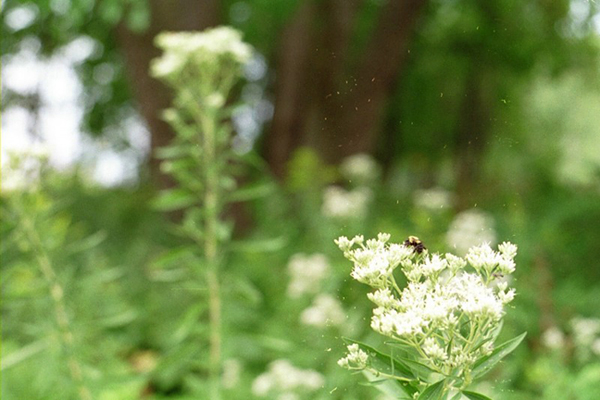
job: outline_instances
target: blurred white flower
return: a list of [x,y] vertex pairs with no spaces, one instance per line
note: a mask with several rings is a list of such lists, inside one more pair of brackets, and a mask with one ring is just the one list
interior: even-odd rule
[[290,281],[287,290],[288,297],[297,298],[305,294],[316,293],[319,291],[321,282],[327,275],[330,269],[328,261],[325,255],[320,254],[307,255],[300,253],[292,256],[288,264],[287,269],[290,276]]
[[222,380],[224,388],[229,389],[236,387],[239,383],[242,369],[242,363],[237,359],[228,359],[223,361],[223,367]]
[[300,319],[303,324],[320,328],[324,328],[328,326],[339,326],[343,324],[345,320],[345,314],[341,304],[338,300],[331,296],[326,294],[320,294],[313,302],[311,306],[303,311],[300,316]]
[[323,197],[322,212],[327,217],[343,219],[352,219],[361,218],[366,215],[368,206],[373,195],[371,190],[366,187],[361,187],[348,191],[342,188],[335,186],[331,186],[325,189]]
[[151,63],[151,72],[153,76],[170,79],[178,76],[187,68],[199,71],[203,68],[218,68],[227,65],[240,66],[248,62],[252,55],[252,48],[242,41],[240,32],[232,28],[224,26],[206,30],[202,32],[164,32],[158,35],[155,40],[156,45],[164,51],[163,55]]
[[456,250],[457,254],[462,255],[466,254],[471,247],[480,245],[484,243],[492,244],[496,244],[496,233],[494,229],[494,221],[492,216],[484,212],[474,209],[470,209],[462,212],[456,215],[450,226],[446,236],[446,240],[448,245]]
[[563,348],[565,343],[565,336],[563,332],[556,326],[552,326],[545,331],[542,335],[541,340],[543,345],[549,349],[554,350],[559,350]]
[[354,183],[363,184],[370,183],[379,177],[379,166],[373,157],[364,153],[359,153],[345,158],[340,165],[340,171],[343,177]]
[[254,381],[252,385],[252,392],[255,396],[262,397],[269,396],[286,399],[295,398],[290,396],[296,396],[300,393],[310,393],[322,387],[325,382],[323,375],[313,370],[305,370],[297,368],[291,364],[288,360],[282,359],[271,362],[266,372],[258,376]]
[[427,210],[436,211],[442,209],[451,207],[453,203],[453,194],[442,188],[435,188],[416,190],[413,194],[413,201],[416,206]]

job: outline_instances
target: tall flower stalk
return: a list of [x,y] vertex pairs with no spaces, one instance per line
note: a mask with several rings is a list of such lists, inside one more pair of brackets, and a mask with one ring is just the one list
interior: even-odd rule
[[[514,299],[515,289],[508,289],[506,278],[515,271],[516,245],[505,242],[495,251],[487,244],[471,248],[465,258],[449,254],[430,254],[418,237],[411,237],[401,244],[389,244],[390,235],[381,233],[375,239],[365,240],[361,235],[351,239],[341,237],[335,242],[354,266],[350,276],[375,290],[367,296],[376,305],[371,321],[371,328],[385,337],[391,354],[384,354],[367,345],[349,340],[348,355],[339,361],[339,365],[347,369],[362,371],[368,376],[388,380],[385,390],[391,391],[401,399],[459,399],[464,397],[471,399],[487,399],[484,395],[467,391],[469,386],[515,348],[523,338],[524,334],[496,347],[494,343],[501,329],[505,305]],[[399,268],[404,276],[407,285],[402,288],[394,273]]]
[[242,42],[240,33],[226,26],[201,32],[162,33],[156,37],[156,45],[164,51],[162,56],[154,61],[150,73],[174,89],[173,107],[164,111],[164,118],[175,129],[176,137],[169,146],[161,149],[159,156],[165,159],[162,165],[163,170],[173,176],[178,183],[178,187],[163,194],[159,202],[166,209],[184,208],[184,216],[179,230],[202,251],[196,255],[195,275],[206,283],[208,294],[209,328],[209,362],[210,398],[218,400],[221,396],[222,330],[220,282],[219,278],[224,244],[230,237],[230,226],[223,220],[222,212],[228,196],[235,188],[235,181],[232,177],[231,165],[235,158],[230,146],[232,130],[228,121],[231,116],[231,108],[226,106],[231,90],[240,78],[243,64],[251,57],[251,48]]
[[[58,333],[58,337],[71,379],[80,400],[92,400],[93,396],[84,379],[81,362],[79,360],[76,349],[75,336],[69,316],[67,305],[65,301],[64,287],[61,283],[52,259],[49,246],[39,233],[37,225],[38,220],[25,205],[32,202],[40,205],[46,203],[47,199],[39,193],[26,193],[18,194],[14,193],[12,197],[7,197],[6,206],[9,216],[16,220],[16,234],[19,238],[23,248],[29,250],[47,285]],[[53,217],[44,211],[42,218],[47,220],[52,228],[58,233],[64,228],[59,222],[55,222]],[[58,244],[53,245],[59,248],[64,245],[59,238]]]

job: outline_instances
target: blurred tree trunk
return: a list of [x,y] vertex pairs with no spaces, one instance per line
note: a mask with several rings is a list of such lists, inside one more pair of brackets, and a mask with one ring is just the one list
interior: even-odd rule
[[427,0],[407,0],[389,1],[381,7],[375,28],[367,42],[365,49],[353,66],[349,69],[348,54],[356,15],[363,1],[359,0],[325,0],[320,2],[304,1],[286,28],[282,36],[276,62],[275,111],[270,131],[265,140],[265,156],[277,177],[282,178],[285,172],[285,163],[297,146],[308,145],[315,148],[327,162],[336,162],[349,155],[359,152],[372,152],[376,146],[384,109],[407,58],[413,31]]
[[494,91],[492,76],[473,63],[471,67],[471,72],[468,76],[459,118],[458,132],[456,138],[456,177],[457,209],[462,210],[473,207],[473,200],[477,198],[475,185],[479,180],[480,172],[482,168],[481,161],[487,142],[492,108],[489,97]]
[[143,33],[135,33],[128,29],[125,23],[121,22],[115,29],[116,37],[123,54],[130,80],[134,97],[151,134],[151,146],[152,152],[150,161],[151,175],[161,187],[168,187],[172,185],[170,178],[164,174],[160,173],[159,162],[154,156],[154,150],[169,143],[174,134],[169,125],[161,119],[162,110],[170,106],[171,96],[167,88],[148,74],[150,61],[160,55],[160,51],[153,45],[154,37],[162,31],[202,30],[219,24],[221,20],[221,2],[217,0],[148,0],[151,11],[151,20],[149,29]]

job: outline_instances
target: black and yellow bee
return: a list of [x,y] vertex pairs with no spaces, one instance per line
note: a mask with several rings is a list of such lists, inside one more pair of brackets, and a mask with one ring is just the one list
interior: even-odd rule
[[408,247],[413,247],[413,251],[419,254],[421,254],[426,248],[422,242],[418,237],[414,236],[410,236],[405,240],[404,245]]

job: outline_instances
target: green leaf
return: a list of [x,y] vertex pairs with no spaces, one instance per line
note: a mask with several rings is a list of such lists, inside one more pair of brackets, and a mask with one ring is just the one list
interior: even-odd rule
[[474,365],[472,372],[472,379],[476,379],[489,371],[500,361],[517,347],[525,337],[527,332],[524,333],[500,345],[493,350],[492,353],[479,359]]
[[414,375],[422,381],[428,382],[436,381],[444,377],[429,366],[418,361],[413,358],[411,358],[410,353],[411,348],[403,344],[399,343],[392,342],[388,342],[387,345],[391,347],[399,349],[404,355],[397,354],[393,354],[393,356],[396,360],[400,360],[404,364],[409,367]]
[[286,237],[281,236],[274,238],[258,240],[248,240],[232,242],[229,248],[233,251],[237,251],[253,253],[264,252],[270,252],[279,250],[283,248],[288,242]]
[[151,265],[155,268],[164,268],[175,265],[176,266],[188,265],[189,262],[194,260],[195,256],[195,252],[196,248],[192,246],[184,246],[173,249],[167,251],[160,255]]
[[91,250],[100,244],[106,239],[107,235],[106,231],[99,231],[83,239],[73,243],[67,245],[65,251],[73,253],[78,253]]
[[397,380],[385,379],[375,380],[376,375],[368,371],[362,371],[369,381],[365,383],[361,383],[375,388],[389,397],[398,400],[412,400],[413,398],[412,394],[417,390],[409,385],[403,384]]
[[473,392],[469,391],[461,391],[461,393],[469,399],[472,400],[492,400],[492,399],[480,393]]
[[442,400],[444,397],[444,392],[445,378],[429,386],[419,395],[418,400]]
[[272,184],[264,183],[254,185],[242,188],[235,191],[228,195],[227,201],[232,202],[240,202],[252,200],[260,198],[265,197],[273,193],[274,188]]
[[198,198],[197,196],[186,191],[177,189],[169,190],[161,192],[158,198],[154,201],[152,205],[158,210],[163,211],[172,211],[184,208],[190,207],[198,202]]
[[369,355],[370,362],[372,367],[380,372],[406,379],[412,380],[416,380],[416,376],[414,375],[409,367],[400,361],[385,354],[384,354],[370,346],[360,342],[344,337],[343,339],[346,344],[358,344],[361,349]]

